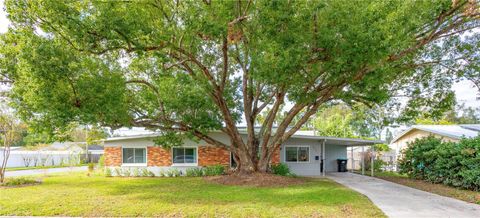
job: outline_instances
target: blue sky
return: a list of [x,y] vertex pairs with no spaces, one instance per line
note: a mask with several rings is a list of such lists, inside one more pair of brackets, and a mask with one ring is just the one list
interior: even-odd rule
[[[457,102],[460,104],[464,103],[466,106],[475,107],[479,107],[480,105],[480,100],[477,99],[477,97],[480,97],[480,93],[479,93],[477,88],[475,87],[474,86],[472,82],[463,80],[457,83],[453,86],[453,90],[455,91],[457,99]],[[0,12],[0,33],[6,32],[8,27],[9,22],[3,9],[3,5],[4,0],[0,0],[0,6],[2,9]]]

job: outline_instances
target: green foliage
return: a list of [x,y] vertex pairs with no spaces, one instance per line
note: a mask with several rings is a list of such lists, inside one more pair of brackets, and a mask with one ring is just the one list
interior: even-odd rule
[[106,168],[105,169],[104,173],[106,177],[111,177],[112,175],[112,170],[108,167]]
[[105,155],[101,155],[98,161],[98,166],[99,168],[103,168],[105,165]]
[[207,166],[203,168],[204,174],[206,176],[210,176],[223,175],[225,172],[225,167],[222,165],[214,165],[210,166]]
[[456,124],[448,120],[443,119],[437,120],[435,120],[427,118],[418,118],[415,120],[415,124],[422,125],[449,125]]
[[39,181],[31,178],[23,177],[9,177],[2,183],[0,183],[0,186],[20,186],[33,184],[37,184],[42,183]]
[[405,173],[412,178],[420,179],[436,183],[442,183],[448,185],[477,191],[480,190],[480,136],[475,138],[467,138],[461,139],[459,143],[447,142],[442,142],[442,140],[431,136],[418,139],[409,144],[408,148],[403,151],[402,157],[399,161],[400,172]]
[[170,177],[177,177],[181,176],[181,171],[179,169],[173,168],[171,170],[170,168],[167,172],[167,176]]
[[[242,186],[231,186],[214,184],[199,177],[165,178],[158,179],[144,178],[125,179],[121,178],[112,178],[93,175],[89,177],[82,173],[72,173],[67,175],[52,175],[44,178],[42,185],[17,188],[0,189],[1,216],[30,216],[34,214],[41,216],[61,216],[84,217],[91,216],[93,212],[98,216],[107,217],[170,217],[174,216],[191,217],[218,217],[220,212],[222,217],[309,217],[319,214],[325,217],[350,217],[353,212],[355,217],[385,217],[381,210],[363,195],[329,179],[307,179],[305,183],[289,186],[260,187]],[[58,205],[61,200],[62,207],[51,205]]]
[[150,171],[146,168],[142,168],[140,171],[140,175],[143,177],[154,177],[155,175],[154,173]]
[[317,113],[314,122],[314,126],[319,135],[337,137],[352,138],[357,137],[351,124],[352,120],[352,110],[344,104],[340,104],[329,107],[324,108]]
[[376,151],[381,152],[389,151],[392,149],[386,144],[375,144],[374,147],[375,151],[378,152]]
[[204,175],[204,172],[202,168],[190,168],[186,169],[186,176],[191,177],[199,177]]
[[[402,69],[397,63],[385,63],[385,59],[413,46],[418,32],[429,27],[438,14],[451,8],[451,0],[436,1],[357,1],[353,3],[346,1],[283,2],[259,1],[242,10],[234,1],[219,1],[212,4],[190,1],[164,5],[118,2],[95,2],[35,1],[6,1],[6,8],[13,27],[0,39],[4,42],[0,52],[5,58],[0,62],[2,71],[18,84],[13,90],[14,105],[25,120],[46,124],[37,128],[55,131],[73,121],[81,123],[100,123],[108,125],[127,125],[137,111],[149,118],[159,113],[162,107],[168,114],[175,113],[176,118],[196,128],[204,130],[221,127],[222,120],[212,99],[206,94],[213,86],[203,75],[199,66],[189,64],[186,69],[179,60],[186,54],[199,58],[215,77],[221,70],[218,61],[221,57],[221,50],[217,50],[225,37],[229,37],[231,46],[227,49],[232,57],[226,70],[233,72],[241,67],[236,58],[248,60],[253,80],[269,85],[268,92],[277,87],[286,87],[291,102],[306,102],[317,97],[318,92],[307,92],[302,87],[320,77],[328,84],[335,85],[345,80],[350,88],[334,90],[333,98],[348,101],[383,102],[389,98],[391,91],[420,71]],[[223,94],[235,118],[239,121],[242,105],[237,102],[239,81],[232,76]],[[446,52],[439,48],[415,51],[401,59],[402,66],[421,58],[422,52],[436,57]],[[453,50],[469,54],[467,45],[476,44],[476,38],[470,36],[469,41],[446,43],[463,49]],[[237,11],[245,10],[246,19],[237,25],[226,25],[239,17]],[[367,65],[370,73],[357,81],[352,78]],[[415,77],[427,81],[433,74],[423,66],[425,77]],[[431,95],[438,101],[448,99],[449,91],[444,95]],[[411,84],[412,94],[427,87],[414,88],[421,83]],[[34,32],[34,28],[41,29],[43,35]],[[165,14],[175,14],[173,21]],[[193,70],[193,76],[188,75],[187,69]],[[454,36],[441,39],[447,42]],[[421,104],[418,98],[414,105]],[[150,78],[142,82],[140,78]],[[235,50],[233,45],[241,49]]]
[[88,166],[88,170],[89,172],[93,172],[95,167],[95,164],[93,163],[89,163]]
[[[11,24],[7,33],[0,35],[0,76],[14,83],[9,97],[18,116],[39,132],[60,135],[68,130],[69,124],[76,123],[83,126],[98,125],[112,127],[137,126],[165,132],[157,141],[166,147],[177,145],[185,137],[198,137],[206,140],[205,132],[222,129],[226,125],[232,127],[243,120],[251,121],[250,129],[258,123],[255,114],[261,114],[263,109],[293,105],[294,110],[282,110],[271,115],[285,126],[278,133],[283,135],[287,126],[301,126],[321,106],[329,102],[345,102],[349,104],[383,105],[395,96],[402,95],[408,101],[402,115],[405,120],[412,120],[419,115],[419,111],[429,111],[432,117],[439,117],[454,106],[455,98],[451,86],[457,77],[477,78],[479,57],[477,48],[479,43],[478,22],[474,1],[461,0],[455,8],[451,0],[423,1],[253,1],[247,4],[236,1],[163,1],[157,2],[119,1],[9,0],[4,3]],[[233,129],[229,131],[231,139],[239,141],[237,131]],[[272,132],[269,126],[263,134]]]
[[141,172],[138,168],[134,168],[132,171],[132,176],[137,177],[141,176]]
[[[375,159],[374,164],[374,171],[377,172],[382,172],[383,170],[383,166],[384,168],[387,164],[386,162],[380,159]],[[364,161],[365,167],[365,171],[367,172],[371,170],[371,159],[365,159]]]
[[395,122],[399,117],[390,111],[395,110],[400,110],[391,102],[382,106],[377,105],[370,107],[360,104],[356,104],[352,106],[342,103],[326,106],[316,113],[314,121],[314,126],[319,135],[339,137],[356,138],[380,138],[381,132],[385,127]]
[[292,174],[291,173],[289,167],[284,163],[279,163],[281,164],[272,165],[271,168],[272,173],[278,175],[284,176],[288,176]]

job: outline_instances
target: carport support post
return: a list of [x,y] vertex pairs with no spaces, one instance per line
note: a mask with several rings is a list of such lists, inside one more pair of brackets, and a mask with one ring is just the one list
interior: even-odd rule
[[362,145],[362,149],[361,158],[362,158],[361,160],[362,174],[363,175],[365,175],[365,171],[364,156],[365,158],[364,149],[364,145]]
[[370,146],[372,147],[371,160],[371,176],[374,177],[374,167],[375,153],[375,149],[374,145]]
[[325,176],[326,167],[325,154],[325,145],[326,139],[324,139],[322,145],[322,162],[323,164],[322,169],[323,167],[322,172],[322,176]]
[[351,146],[351,160],[352,158],[351,163],[351,171],[353,174],[354,168],[354,157],[353,150],[353,146]]

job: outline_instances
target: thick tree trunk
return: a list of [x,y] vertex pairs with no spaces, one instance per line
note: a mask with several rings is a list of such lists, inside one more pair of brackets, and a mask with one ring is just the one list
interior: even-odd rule
[[237,155],[240,162],[239,164],[238,162],[237,173],[242,174],[250,174],[256,172],[257,170],[256,164],[253,162],[251,157],[250,156],[247,152],[240,151]]

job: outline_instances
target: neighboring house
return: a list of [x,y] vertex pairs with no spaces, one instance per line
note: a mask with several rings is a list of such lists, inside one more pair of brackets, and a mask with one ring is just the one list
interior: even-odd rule
[[[82,147],[83,147],[84,143],[70,142],[66,142],[62,143],[56,142],[50,145],[34,150],[30,150],[24,147],[12,147],[9,158],[7,164],[7,168],[14,167],[24,167],[47,166],[72,165],[77,165],[80,163],[81,155],[84,151]],[[3,159],[3,150],[0,150],[0,161],[4,160]]]
[[[105,165],[110,168],[114,173],[117,169],[146,168],[157,175],[162,171],[172,169],[178,169],[183,172],[188,168],[209,166],[219,164],[229,167],[234,167],[235,165],[230,151],[226,148],[209,145],[203,141],[197,142],[186,140],[181,147],[175,147],[170,149],[166,149],[159,146],[155,146],[153,140],[159,133],[154,134],[131,136],[109,138],[104,141],[105,153]],[[272,164],[285,163],[289,166],[292,172],[298,175],[307,176],[323,175],[322,162],[324,163],[325,172],[337,171],[337,159],[343,159],[347,158],[347,147],[352,146],[370,145],[383,142],[379,141],[316,136],[311,135],[295,134],[276,151],[271,161]],[[217,132],[213,132],[208,135],[226,144],[230,141],[225,133]],[[244,140],[247,134],[243,134]]]
[[104,147],[100,145],[88,145],[88,162],[91,163],[98,163],[99,160],[102,155],[103,157],[104,151]]
[[389,146],[397,152],[397,154],[403,149],[407,147],[408,143],[412,142],[416,139],[426,137],[431,135],[440,138],[444,141],[453,142],[457,142],[464,137],[469,138],[479,136],[480,132],[480,124],[462,124],[460,125],[415,125],[402,132],[393,138]]

